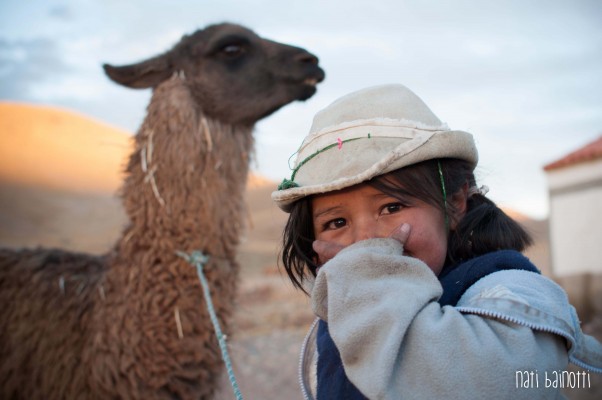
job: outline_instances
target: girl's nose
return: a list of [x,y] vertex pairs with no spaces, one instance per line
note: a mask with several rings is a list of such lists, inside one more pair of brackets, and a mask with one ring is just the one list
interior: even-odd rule
[[356,225],[355,233],[354,238],[354,242],[368,239],[385,237],[387,235],[380,231],[383,229],[379,229],[378,221],[371,219],[367,219],[362,221]]

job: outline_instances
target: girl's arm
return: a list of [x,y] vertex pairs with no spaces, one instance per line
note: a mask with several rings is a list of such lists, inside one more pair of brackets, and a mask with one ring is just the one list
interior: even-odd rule
[[554,388],[545,389],[546,377],[550,378],[553,371],[565,370],[568,362],[566,343],[562,337],[503,320],[462,313],[450,306],[441,307],[437,302],[442,292],[441,284],[428,266],[417,259],[403,256],[403,245],[396,239],[372,239],[356,243],[344,249],[319,270],[312,292],[312,305],[316,314],[328,322],[330,333],[341,355],[347,376],[363,394],[372,399],[427,398],[463,399],[478,398],[532,398],[542,395],[541,390],[552,391],[545,396],[557,397]]

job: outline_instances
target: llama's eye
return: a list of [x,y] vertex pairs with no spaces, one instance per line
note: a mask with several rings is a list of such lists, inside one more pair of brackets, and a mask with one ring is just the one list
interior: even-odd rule
[[230,44],[225,46],[221,49],[222,54],[223,54],[230,58],[238,57],[244,53],[244,49],[243,46],[238,45],[234,44]]

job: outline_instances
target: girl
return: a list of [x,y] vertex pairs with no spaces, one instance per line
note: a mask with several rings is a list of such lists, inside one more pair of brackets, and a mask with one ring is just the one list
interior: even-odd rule
[[306,340],[302,354],[302,388],[306,398],[329,399],[406,399],[561,398],[559,385],[548,385],[547,377],[566,368],[569,360],[586,369],[602,372],[602,345],[582,333],[573,308],[560,287],[542,275],[520,252],[531,242],[527,233],[485,197],[485,188],[477,188],[473,173],[479,157],[471,134],[448,129],[415,94],[400,84],[367,88],[343,97],[316,115],[310,133],[300,148],[291,179],[283,182],[272,197],[279,207],[290,214],[284,234],[282,262],[294,285],[305,290],[309,281],[313,309],[318,318]]

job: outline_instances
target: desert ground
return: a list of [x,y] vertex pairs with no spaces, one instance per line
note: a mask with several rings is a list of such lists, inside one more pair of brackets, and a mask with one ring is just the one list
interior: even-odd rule
[[[42,246],[63,248],[99,254],[109,250],[127,222],[118,194],[121,172],[131,145],[129,134],[68,111],[20,104],[0,103],[0,246],[17,248]],[[247,232],[239,249],[241,276],[237,310],[233,322],[233,334],[228,340],[235,371],[243,396],[248,399],[301,399],[297,374],[299,348],[313,317],[306,295],[293,288],[277,264],[280,236],[287,216],[271,203],[270,194],[277,184],[257,176],[251,176],[247,192],[248,214]],[[550,275],[548,221],[532,220],[508,209],[532,233],[536,244],[525,253],[545,274]],[[602,378],[591,373],[592,388],[565,392],[570,399],[602,399]],[[225,375],[222,390],[217,396],[218,400],[234,398]],[[587,325],[588,331],[600,337],[602,326]]]

